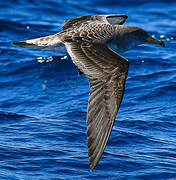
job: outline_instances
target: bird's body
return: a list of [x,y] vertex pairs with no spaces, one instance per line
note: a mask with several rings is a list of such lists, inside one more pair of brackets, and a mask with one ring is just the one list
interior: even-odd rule
[[63,51],[65,47],[78,69],[86,75],[89,81],[90,91],[87,112],[87,141],[89,160],[90,168],[94,169],[98,162],[103,152],[106,145],[114,123],[115,118],[122,100],[124,92],[124,88],[129,66],[129,61],[112,50],[111,47],[115,48],[118,52],[127,50],[144,43],[152,43],[164,46],[164,43],[151,38],[144,30],[135,26],[128,26],[122,25],[128,17],[125,15],[95,15],[91,16],[84,16],[73,18],[65,22],[61,32],[57,33],[57,34],[30,40],[13,42],[13,44],[22,46],[33,47],[38,47],[42,49],[62,47]]

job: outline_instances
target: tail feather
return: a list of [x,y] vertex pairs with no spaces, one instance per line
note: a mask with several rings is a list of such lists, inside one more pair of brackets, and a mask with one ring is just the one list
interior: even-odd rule
[[47,36],[34,39],[27,40],[21,41],[16,41],[11,43],[14,45],[18,45],[24,47],[30,47],[39,49],[50,50],[65,52],[65,47],[63,43],[61,42],[60,38],[59,33],[56,34]]

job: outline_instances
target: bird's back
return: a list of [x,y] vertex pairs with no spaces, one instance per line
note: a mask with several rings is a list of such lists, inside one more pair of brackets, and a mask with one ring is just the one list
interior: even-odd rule
[[116,36],[118,32],[117,27],[117,25],[113,25],[104,23],[91,22],[87,22],[77,26],[73,26],[72,28],[69,28],[59,33],[60,38],[63,43],[68,42],[82,42],[97,43],[101,43],[103,44],[107,42]]

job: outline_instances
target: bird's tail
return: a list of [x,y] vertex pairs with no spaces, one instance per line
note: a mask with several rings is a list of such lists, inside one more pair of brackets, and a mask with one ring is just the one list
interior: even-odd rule
[[22,47],[26,47],[38,49],[47,50],[55,51],[64,52],[66,51],[65,46],[61,41],[60,38],[59,33],[56,34],[47,36],[33,39],[21,41],[16,41],[11,43],[14,45],[18,45]]

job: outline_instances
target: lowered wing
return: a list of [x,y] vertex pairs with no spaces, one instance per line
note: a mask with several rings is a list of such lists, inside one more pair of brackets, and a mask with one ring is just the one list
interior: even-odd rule
[[124,91],[125,82],[127,75],[129,63],[126,59],[122,57],[110,49],[105,45],[101,44],[79,43],[71,42],[73,43],[66,43],[66,47],[73,61],[78,67],[82,72],[84,72],[88,79],[89,80],[90,90],[88,105],[87,110],[87,141],[89,160],[90,168],[93,170],[97,164],[103,152],[106,145],[112,129],[116,115],[120,106],[123,97]]

